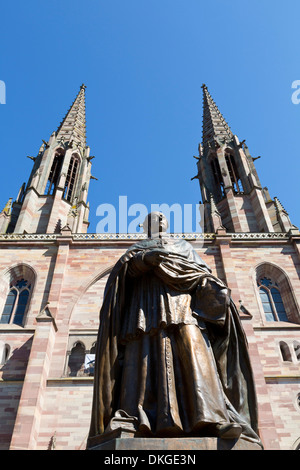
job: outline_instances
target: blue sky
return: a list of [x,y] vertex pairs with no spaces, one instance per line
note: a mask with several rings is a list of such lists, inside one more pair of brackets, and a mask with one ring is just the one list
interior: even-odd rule
[[272,197],[277,196],[289,213],[293,224],[300,226],[299,203],[300,198],[299,169],[300,106],[292,103],[292,82],[300,79],[299,40],[300,4],[298,0],[212,0],[88,0],[84,2],[76,0],[12,0],[1,5],[1,28],[0,79],[6,83],[6,105],[0,105],[0,152],[1,162],[0,185],[0,205],[4,206],[9,197],[15,198],[21,185],[29,176],[33,164],[25,155],[36,155],[43,139],[47,140],[58,126],[82,84],[86,83],[87,127],[87,141],[93,156],[93,175],[99,179],[90,183],[89,199],[91,207],[90,232],[95,232],[98,221],[96,211],[98,204],[109,203],[117,206],[119,195],[127,196],[128,204],[139,203],[197,204],[201,197],[198,180],[190,180],[196,173],[195,155],[201,138],[202,120],[202,83],[205,83],[232,130],[241,140],[245,139],[252,156],[263,156],[255,163],[263,186],[267,186]]

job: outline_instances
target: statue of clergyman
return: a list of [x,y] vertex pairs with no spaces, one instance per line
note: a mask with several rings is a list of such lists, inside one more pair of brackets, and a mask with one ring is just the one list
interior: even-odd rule
[[107,282],[101,312],[96,354],[94,392],[91,423],[87,447],[92,447],[97,437],[117,426],[134,426],[134,437],[219,437],[225,439],[241,438],[261,444],[257,431],[257,414],[256,397],[247,344],[236,307],[231,299],[229,290],[222,281],[212,275],[211,271],[187,241],[171,239],[166,233],[168,225],[166,218],[160,213],[153,213],[148,215],[144,223],[149,238],[133,245],[120,259],[114,267]]

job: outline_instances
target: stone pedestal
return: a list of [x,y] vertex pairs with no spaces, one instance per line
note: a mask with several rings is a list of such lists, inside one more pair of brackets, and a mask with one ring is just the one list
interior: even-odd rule
[[93,444],[88,450],[98,450],[107,451],[111,450],[122,451],[140,450],[167,451],[180,451],[185,450],[189,451],[212,450],[263,450],[258,444],[252,443],[243,439],[223,439],[211,437],[171,438],[135,438],[123,432],[119,433],[114,431],[104,437],[100,436]]

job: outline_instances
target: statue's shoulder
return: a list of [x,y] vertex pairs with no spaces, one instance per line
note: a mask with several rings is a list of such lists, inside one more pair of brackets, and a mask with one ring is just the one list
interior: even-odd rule
[[210,273],[210,269],[200,256],[195,250],[191,243],[183,239],[181,239],[175,241],[174,247],[176,247],[176,251],[187,258],[187,259],[196,263],[208,270]]
[[128,248],[127,252],[137,251],[140,250],[144,250],[148,248],[151,248],[154,244],[153,245],[153,240],[147,239],[139,241],[138,241],[129,248]]
[[178,239],[180,240],[174,240],[172,243],[174,247],[180,254],[181,251],[182,255],[184,253],[189,254],[187,253],[192,253],[194,250],[191,244],[187,241],[183,239]]

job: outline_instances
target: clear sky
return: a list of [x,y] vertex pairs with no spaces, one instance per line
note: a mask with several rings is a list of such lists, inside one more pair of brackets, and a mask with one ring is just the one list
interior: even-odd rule
[[300,78],[299,46],[300,42],[300,4],[299,0],[136,0],[12,0],[1,4],[1,29],[0,78],[6,85],[6,104],[0,104],[0,204],[2,209],[9,197],[16,197],[21,184],[28,179],[33,162],[25,156],[37,154],[43,139],[48,140],[70,106],[82,83],[86,83],[87,127],[87,142],[94,156],[92,173],[99,181],[91,181],[89,196],[91,211],[89,232],[95,232],[99,219],[96,215],[97,206],[104,203],[118,204],[118,196],[127,196],[128,204],[139,203],[149,206],[154,203],[197,204],[201,197],[198,181],[190,179],[196,174],[196,156],[202,128],[202,83],[205,83],[232,130],[241,140],[245,139],[253,157],[261,156],[256,165],[262,185],[268,187],[272,197],[277,196],[289,214],[294,225],[300,226],[299,202],[300,198],[299,172],[300,168],[300,105],[292,103],[292,83]]

